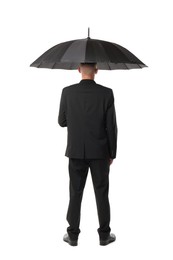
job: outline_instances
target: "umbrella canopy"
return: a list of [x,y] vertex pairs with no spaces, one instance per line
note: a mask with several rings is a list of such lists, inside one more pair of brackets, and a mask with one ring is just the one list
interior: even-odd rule
[[29,66],[34,67],[40,68],[61,69],[65,69],[70,70],[77,69],[81,63],[97,63],[98,69],[103,70],[128,69],[134,69],[148,67],[133,54],[125,48],[115,43],[108,42],[103,40],[91,39],[88,34],[88,37],[84,39],[73,40],[61,43],[51,48],[44,53]]

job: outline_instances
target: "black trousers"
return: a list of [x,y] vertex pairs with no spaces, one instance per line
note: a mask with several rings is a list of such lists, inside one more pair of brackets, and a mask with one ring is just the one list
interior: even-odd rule
[[108,195],[109,189],[109,159],[75,159],[69,158],[69,166],[70,188],[70,198],[69,205],[67,213],[67,219],[69,226],[67,229],[68,234],[72,240],[77,240],[80,232],[79,226],[80,224],[81,202],[89,168],[91,172],[92,180],[95,193],[97,208],[99,223],[100,227],[98,229],[100,239],[106,239],[109,235],[111,230],[109,225],[110,223],[110,208]]

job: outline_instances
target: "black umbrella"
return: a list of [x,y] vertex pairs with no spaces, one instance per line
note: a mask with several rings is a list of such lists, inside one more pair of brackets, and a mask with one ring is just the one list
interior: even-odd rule
[[80,63],[97,63],[98,69],[103,70],[128,69],[135,69],[140,68],[147,67],[143,62],[139,60],[136,56],[126,49],[118,44],[96,39],[91,39],[89,36],[89,28],[88,31],[88,37],[84,39],[74,40],[61,43],[51,48],[44,53],[29,66],[40,68],[61,69],[65,69],[70,70],[77,69]]

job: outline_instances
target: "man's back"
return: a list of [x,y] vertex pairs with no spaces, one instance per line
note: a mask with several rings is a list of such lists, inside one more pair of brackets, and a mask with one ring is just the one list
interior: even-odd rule
[[94,80],[84,79],[78,84],[73,85],[64,88],[62,92],[58,122],[62,127],[67,126],[68,132],[67,146],[65,154],[66,156],[71,158],[86,159],[92,159],[114,158],[116,157],[117,137],[117,128],[115,111],[114,104],[114,98],[113,94],[112,89],[96,84]]
[[68,134],[68,141],[65,155],[70,158],[68,166],[70,181],[70,196],[69,205],[67,213],[67,219],[69,226],[63,240],[72,246],[76,246],[78,243],[78,238],[80,231],[80,227],[81,203],[84,189],[87,177],[88,171],[90,168],[95,193],[99,223],[99,228],[97,229],[100,240],[100,245],[107,245],[115,241],[116,238],[114,234],[110,234],[110,207],[108,195],[109,187],[109,174],[110,166],[116,156],[117,140],[117,129],[113,91],[109,88],[104,87],[95,83],[94,77],[97,72],[96,64],[80,64],[78,70],[82,75],[82,81],[78,84],[72,85],[63,89],[60,103],[60,107],[58,119],[58,123],[63,127],[67,126]]

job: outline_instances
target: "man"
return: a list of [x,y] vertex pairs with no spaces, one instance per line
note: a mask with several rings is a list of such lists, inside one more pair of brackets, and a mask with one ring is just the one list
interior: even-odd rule
[[78,69],[82,76],[80,83],[66,87],[62,91],[59,111],[58,122],[61,127],[67,127],[68,133],[67,147],[66,149],[65,156],[69,157],[70,196],[67,218],[69,225],[67,232],[63,239],[72,246],[76,246],[78,243],[78,238],[79,232],[81,203],[86,180],[89,168],[90,168],[95,194],[97,206],[99,222],[100,226],[98,230],[100,241],[100,245],[107,245],[110,243],[115,241],[115,235],[110,233],[110,208],[108,195],[109,185],[109,169],[110,165],[116,157],[117,143],[117,129],[116,116],[114,104],[114,97],[112,89],[97,84],[94,80],[97,69],[96,64],[81,64]]

